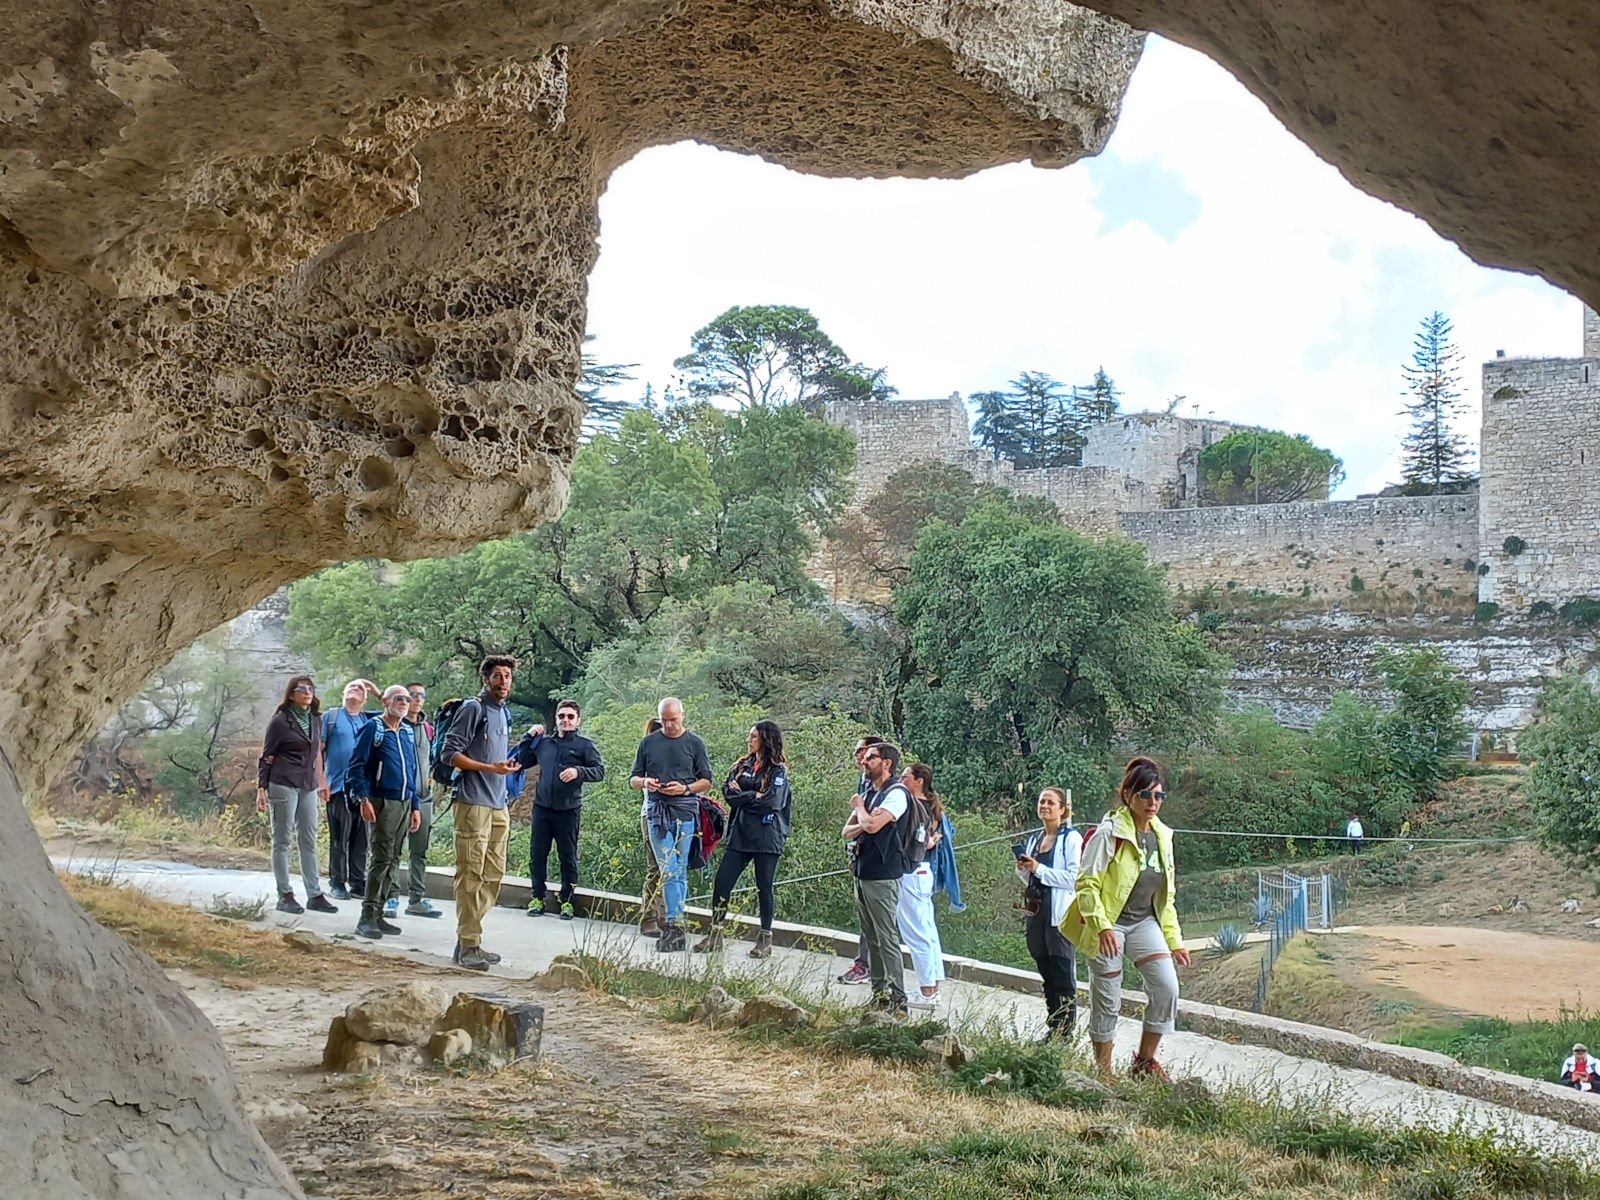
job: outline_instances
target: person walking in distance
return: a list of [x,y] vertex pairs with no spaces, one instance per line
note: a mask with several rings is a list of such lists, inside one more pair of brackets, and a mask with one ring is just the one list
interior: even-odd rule
[[325,776],[330,790],[327,802],[327,817],[330,847],[329,877],[333,898],[344,900],[364,894],[368,848],[368,826],[359,819],[356,803],[346,795],[345,776],[359,733],[374,716],[362,711],[367,697],[380,695],[376,684],[358,678],[344,685],[342,708],[322,713],[321,726]]
[[271,860],[278,897],[277,910],[295,914],[305,911],[294,895],[289,874],[289,849],[291,834],[297,839],[302,879],[309,909],[332,914],[339,911],[322,892],[319,879],[316,830],[319,799],[329,794],[322,767],[320,705],[311,676],[299,675],[289,679],[283,699],[268,723],[258,764],[257,809],[271,814]]
[[[430,769],[433,728],[424,715],[427,696],[426,686],[414,680],[406,685],[409,701],[406,726],[413,736],[419,771],[420,824],[407,837],[406,887],[408,899],[405,915],[438,919],[444,914],[426,898],[426,868],[434,811]],[[400,858],[398,856],[391,878],[385,912],[386,918],[397,917],[400,891]]]
[[581,710],[576,700],[559,700],[555,712],[556,733],[547,737],[543,724],[535,724],[517,747],[515,757],[523,767],[539,766],[531,816],[529,915],[543,915],[546,911],[546,875],[552,840],[558,851],[561,875],[560,918],[571,921],[576,913],[571,900],[578,880],[578,845],[583,786],[604,779],[604,763],[594,742],[580,734]]
[[[867,961],[867,946],[864,932],[858,941],[857,955],[848,969],[837,977],[839,983],[848,985],[867,984],[870,978]],[[866,792],[868,784],[863,764],[866,753],[872,746],[882,744],[884,739],[875,735],[866,735],[858,740],[854,750],[854,758],[860,774],[856,791],[860,795]]]
[[1042,978],[1047,1017],[1047,1038],[1066,1038],[1075,1025],[1077,998],[1075,947],[1058,929],[1074,897],[1083,844],[1081,835],[1072,828],[1071,794],[1057,787],[1045,787],[1038,795],[1036,811],[1044,827],[1026,838],[1017,855],[1017,874],[1025,888],[1024,896],[1026,945]]
[[1171,831],[1157,817],[1166,795],[1160,769],[1152,759],[1140,755],[1128,761],[1113,811],[1102,820],[1085,846],[1074,897],[1061,923],[1060,932],[1091,960],[1091,1010],[1089,1034],[1095,1060],[1103,1077],[1110,1078],[1112,1043],[1121,1006],[1122,963],[1130,958],[1141,972],[1147,997],[1140,1043],[1132,1062],[1131,1076],[1168,1079],[1155,1057],[1162,1036],[1174,1030],[1179,985],[1174,965],[1190,966],[1190,955],[1184,947],[1175,905],[1175,867]]
[[454,958],[462,967],[484,971],[501,957],[482,946],[482,921],[496,902],[505,869],[509,824],[505,779],[520,765],[510,756],[507,702],[511,691],[516,660],[510,656],[490,655],[479,664],[483,688],[477,696],[464,702],[455,714],[440,750],[446,761],[460,772],[454,805],[455,897],[457,908],[458,940]]
[[372,827],[370,867],[356,932],[362,936],[375,939],[403,932],[383,917],[386,897],[408,833],[415,833],[421,825],[420,805],[423,783],[416,752],[416,736],[405,720],[412,701],[405,685],[393,685],[382,694],[383,712],[361,731],[346,775],[347,792],[358,800],[361,819]]
[[902,1017],[906,1011],[897,911],[901,886],[905,870],[904,836],[897,823],[907,815],[909,800],[905,787],[895,779],[900,758],[898,747],[881,742],[868,748],[861,760],[867,779],[866,790],[851,797],[852,811],[841,833],[851,847],[858,917],[866,941],[873,1007]]
[[790,830],[791,804],[782,732],[775,722],[762,719],[747,734],[747,753],[732,768],[722,790],[731,812],[726,843],[713,884],[713,924],[707,935],[693,948],[698,952],[714,952],[722,949],[727,908],[734,889],[747,866],[754,865],[761,927],[749,957],[760,959],[771,957],[776,870]]
[[942,838],[943,805],[933,787],[933,769],[921,762],[908,765],[899,779],[910,799],[904,828],[905,868],[896,909],[896,920],[918,978],[920,997],[917,1006],[930,1009],[935,1005],[944,975],[942,947],[934,912],[933,897],[935,889],[933,871],[927,856]]
[[[641,798],[641,839],[645,848],[646,870],[641,900],[640,935],[647,938],[659,938],[665,922],[663,880],[655,855],[649,831],[649,798],[646,792]],[[647,719],[643,733],[646,737],[660,730],[662,725],[658,716]]]
[[1348,818],[1345,832],[1352,855],[1359,855],[1364,835],[1364,827],[1358,815],[1352,812]]
[[640,741],[630,776],[629,786],[645,792],[649,839],[662,875],[666,921],[656,947],[660,953],[686,949],[687,939],[681,923],[686,900],[689,844],[697,825],[699,806],[698,796],[711,788],[709,759],[703,741],[685,728],[682,702],[670,696],[657,705],[662,728]]

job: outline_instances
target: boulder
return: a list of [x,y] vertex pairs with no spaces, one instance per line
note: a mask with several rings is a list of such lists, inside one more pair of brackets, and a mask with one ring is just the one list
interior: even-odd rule
[[433,1062],[443,1065],[451,1065],[470,1055],[474,1049],[471,1034],[462,1028],[441,1029],[435,1033],[428,1043],[428,1055]]
[[1216,1108],[1216,1101],[1210,1088],[1204,1081],[1196,1077],[1189,1076],[1182,1078],[1175,1082],[1168,1095],[1168,1102],[1173,1105],[1182,1107],[1192,1111]]
[[333,1018],[326,1038],[322,1059],[322,1070],[329,1072],[341,1071],[349,1043],[357,1040],[349,1032],[345,1017],[341,1015]]
[[353,1036],[369,1041],[421,1045],[426,1044],[451,1003],[449,994],[437,985],[423,981],[413,981],[402,985],[372,990],[346,1008],[345,1023]]
[[494,1065],[520,1059],[538,1060],[541,1049],[544,1015],[543,1007],[496,993],[458,993],[450,1004],[440,1024],[443,1029],[464,1031],[470,1038],[474,1051],[483,1055]]
[[309,930],[291,930],[283,934],[282,938],[285,945],[291,948],[310,953],[318,952],[330,944],[327,939]]
[[921,1043],[921,1048],[928,1054],[930,1061],[937,1063],[945,1070],[954,1071],[972,1061],[974,1053],[953,1034],[946,1035],[930,1037]]
[[741,1028],[762,1024],[771,1024],[781,1029],[791,1030],[809,1025],[813,1015],[803,1007],[783,996],[775,993],[766,993],[744,1001],[738,1013],[736,1024]]
[[372,1074],[381,1070],[384,1064],[382,1044],[358,1040],[352,1040],[347,1045],[344,1053],[335,1070],[347,1074]]
[[589,975],[579,966],[571,962],[553,962],[546,970],[533,977],[530,984],[544,990],[584,989],[589,986]]
[[1083,1073],[1074,1071],[1064,1071],[1062,1075],[1063,1088],[1083,1094],[1091,1094],[1109,1097],[1113,1095],[1113,1089],[1103,1082]]
[[695,1015],[694,1020],[711,1028],[720,1028],[736,1026],[740,1023],[744,1003],[729,995],[721,986],[713,986],[704,995]]

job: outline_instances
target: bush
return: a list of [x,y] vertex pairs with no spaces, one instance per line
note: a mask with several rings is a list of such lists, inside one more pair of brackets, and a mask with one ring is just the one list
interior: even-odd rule
[[1542,695],[1540,720],[1518,736],[1519,753],[1533,761],[1526,778],[1525,794],[1532,808],[1541,840],[1549,847],[1589,864],[1600,863],[1600,806],[1595,803],[1600,772],[1600,694],[1582,675],[1570,674],[1551,683]]
[[1043,1104],[1097,1110],[1104,1102],[1104,1095],[1096,1090],[1079,1089],[1069,1080],[1064,1049],[1053,1043],[1025,1043],[998,1038],[975,1047],[974,1057],[948,1077],[950,1085],[960,1090],[988,1095],[1018,1094]]
[[1547,601],[1537,601],[1529,608],[1529,616],[1533,618],[1541,618],[1555,615],[1557,610],[1554,605]]
[[1527,548],[1527,543],[1519,537],[1512,535],[1504,539],[1503,550],[1508,556],[1515,557],[1521,554]]
[[1348,588],[1353,593],[1362,593],[1365,589],[1365,584],[1359,575],[1352,574],[1348,582]]
[[926,1063],[929,1056],[920,1044],[929,1039],[946,1035],[949,1030],[944,1022],[931,1019],[921,1019],[905,1023],[875,1024],[844,1026],[829,1033],[825,1040],[831,1046],[843,1052],[859,1054],[881,1061],[915,1063]]
[[1573,599],[1562,605],[1558,611],[1561,618],[1579,626],[1590,626],[1600,622],[1600,600],[1584,595]]
[[1496,602],[1484,601],[1478,603],[1475,607],[1472,620],[1477,623],[1482,623],[1494,620],[1499,615],[1500,607]]

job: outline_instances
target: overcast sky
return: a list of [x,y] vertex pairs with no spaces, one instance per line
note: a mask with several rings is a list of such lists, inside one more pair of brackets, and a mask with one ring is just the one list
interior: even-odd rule
[[1347,479],[1336,495],[1348,498],[1394,481],[1405,363],[1420,319],[1437,308],[1452,319],[1462,353],[1468,429],[1476,445],[1480,363],[1494,354],[1577,357],[1582,313],[1577,301],[1537,278],[1479,267],[1417,218],[1355,189],[1293,137],[1233,77],[1195,52],[1151,38],[1106,153],[1059,171],[1009,165],[960,181],[822,180],[692,143],[649,150],[617,172],[602,203],[601,257],[591,282],[589,320],[599,361],[637,363],[640,383],[667,384],[692,332],[734,303],[807,306],[851,357],[887,372],[904,399],[999,389],[1022,370],[1043,371],[1065,382],[1086,382],[1101,364],[1124,391],[1124,411],[1164,408],[1174,394],[1186,396],[1178,411],[1304,432],[1345,459]]

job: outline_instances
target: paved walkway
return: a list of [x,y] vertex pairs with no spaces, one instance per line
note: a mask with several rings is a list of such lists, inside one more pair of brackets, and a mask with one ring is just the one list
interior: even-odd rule
[[[1332,1065],[1260,1047],[1228,1043],[1180,1031],[1164,1039],[1161,1059],[1174,1075],[1195,1075],[1215,1085],[1238,1084],[1257,1094],[1403,1123],[1497,1131],[1519,1141],[1592,1161],[1600,1157],[1600,1134],[1381,1074]],[[718,969],[717,956],[659,953],[630,926],[581,918],[566,923],[553,916],[529,917],[522,910],[501,907],[488,914],[483,944],[504,956],[490,975],[519,980],[543,970],[559,954],[580,951],[687,974],[712,974]],[[204,868],[176,862],[57,860],[56,867],[115,878],[155,896],[205,909],[220,895],[249,899],[274,896],[269,872]],[[340,913],[291,916],[268,909],[267,923],[286,928],[305,928],[352,946],[447,965],[455,943],[454,906],[446,900],[434,902],[445,914],[439,919],[400,917],[403,933],[376,942],[353,935],[359,902],[340,902]],[[1035,1037],[1043,1031],[1043,999],[993,987],[947,979],[943,985],[938,1014],[956,1027],[999,1029]],[[729,942],[720,968],[734,974],[743,969],[771,971],[813,994],[866,999],[865,989],[838,986],[833,978],[848,966],[847,960],[812,951],[779,947],[766,965],[747,960],[747,942]],[[1115,1038],[1118,1061],[1124,1064],[1138,1041],[1139,1023],[1124,1019]]]

